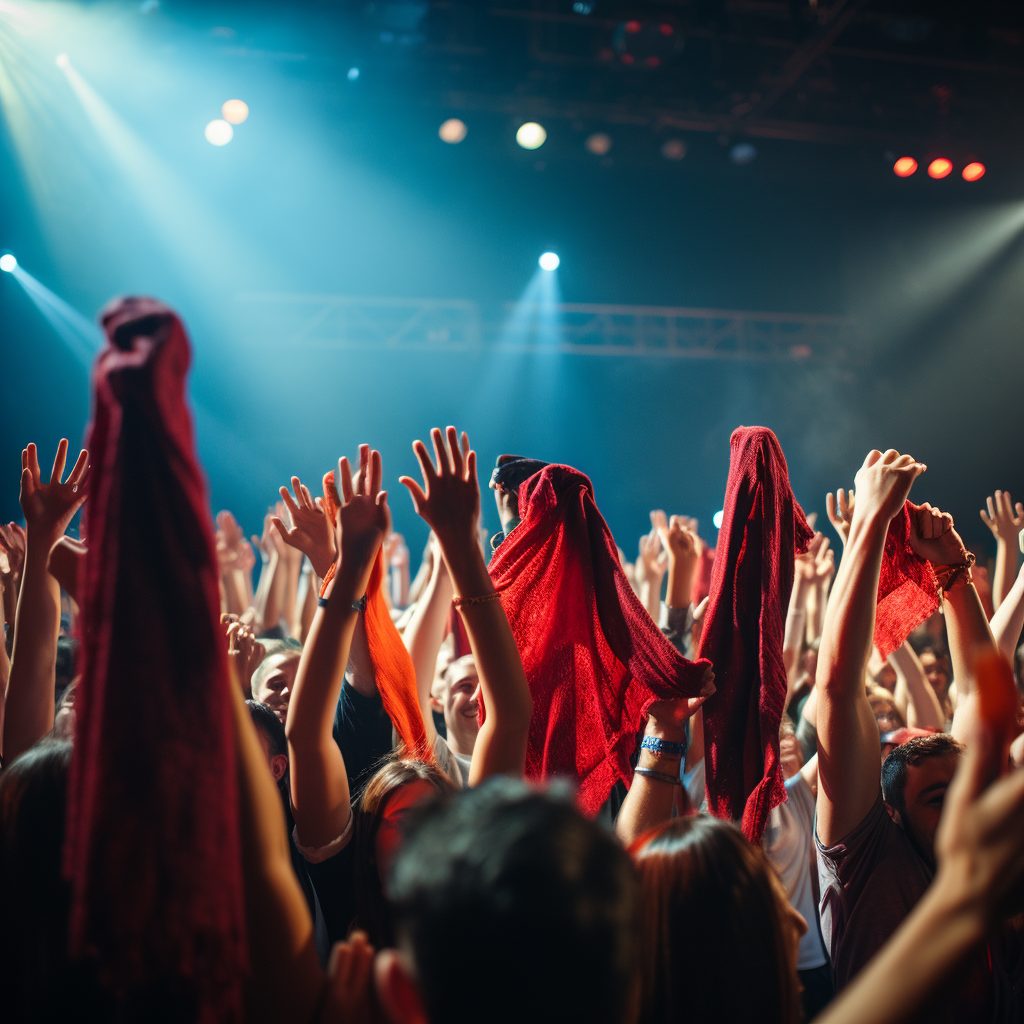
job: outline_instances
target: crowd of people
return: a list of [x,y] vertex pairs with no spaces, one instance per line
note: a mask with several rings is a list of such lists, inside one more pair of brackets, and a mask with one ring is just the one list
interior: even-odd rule
[[[212,517],[187,405],[188,337],[175,312],[151,298],[116,299],[100,316],[108,342],[95,361],[86,446],[68,473],[68,441],[61,441],[48,477],[35,443],[21,452],[21,523],[0,524],[0,741],[0,1020],[367,1022],[450,1024],[473,1021],[614,1024],[732,1021],[881,1024],[919,1020],[1024,1021],[1024,715],[1022,705],[1024,507],[996,490],[981,515],[995,538],[996,560],[967,550],[950,515],[916,499],[925,465],[894,450],[868,452],[850,487],[827,495],[828,538],[792,494],[785,457],[770,429],[741,427],[733,434],[722,524],[713,550],[692,518],[655,511],[631,562],[610,534],[587,476],[572,467],[502,454],[488,479],[502,530],[484,535],[477,454],[453,426],[412,443],[421,473],[390,494],[380,453],[364,443],[317,482],[292,478],[251,539],[228,510]],[[406,494],[431,533],[416,573],[389,511]],[[82,507],[79,537],[67,532]]]

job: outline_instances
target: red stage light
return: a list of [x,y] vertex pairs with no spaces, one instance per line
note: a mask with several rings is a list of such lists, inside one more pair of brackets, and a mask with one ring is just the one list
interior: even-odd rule
[[660,66],[660,58],[656,56],[649,56],[646,61],[647,65],[652,68]]
[[911,176],[918,170],[918,162],[913,157],[901,157],[895,162],[893,170],[897,176],[904,178]]
[[942,179],[950,174],[953,166],[951,161],[946,158],[937,158],[928,165],[928,175],[935,179]]
[[639,33],[641,29],[641,22],[634,20],[626,22],[624,27],[626,32],[632,34]]
[[986,169],[982,163],[978,162],[972,162],[965,167],[962,172],[962,176],[965,181],[971,182],[976,181],[985,175]]
[[633,55],[629,53],[624,53],[621,57],[622,62],[625,64],[630,65],[634,63],[635,59]]
[[659,30],[663,36],[672,36],[674,31],[672,26],[668,23],[664,23],[659,26]]

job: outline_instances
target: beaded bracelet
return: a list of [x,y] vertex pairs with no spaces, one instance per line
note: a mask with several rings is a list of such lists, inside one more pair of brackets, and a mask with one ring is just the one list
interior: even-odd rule
[[653,753],[670,757],[681,757],[685,754],[686,748],[684,743],[665,740],[654,736],[644,736],[641,745],[641,750],[647,750]]
[[633,774],[638,774],[650,779],[672,785],[678,786],[682,786],[682,780],[677,776],[675,776],[649,768],[636,767]]
[[932,565],[938,584],[939,590],[944,594],[959,586],[966,585],[973,582],[972,568],[975,564],[976,558],[973,553],[968,552],[964,563],[949,565]]
[[459,608],[480,604],[500,599],[500,592],[496,590],[485,594],[467,598],[465,597],[455,597],[452,602],[454,607]]

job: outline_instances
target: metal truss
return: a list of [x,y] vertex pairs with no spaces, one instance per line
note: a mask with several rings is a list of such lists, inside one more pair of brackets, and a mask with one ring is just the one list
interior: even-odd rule
[[676,307],[593,304],[562,304],[550,307],[507,304],[504,316],[488,320],[473,301],[399,298],[364,298],[335,295],[252,293],[237,296],[238,303],[251,314],[253,332],[275,341],[309,348],[444,351],[488,350],[507,351],[545,351],[599,356],[832,362],[849,364],[858,362],[859,334],[854,320],[833,316]]

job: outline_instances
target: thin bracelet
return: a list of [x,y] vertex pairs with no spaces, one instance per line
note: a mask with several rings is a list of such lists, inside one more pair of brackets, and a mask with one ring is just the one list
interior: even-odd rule
[[[351,603],[351,608],[353,611],[360,612],[365,611],[367,604],[367,595],[365,594],[359,600]],[[317,602],[319,607],[327,607],[329,603],[329,597],[319,597]]]
[[676,786],[682,786],[682,780],[677,776],[675,776],[649,768],[635,767],[634,773],[653,780]]
[[646,750],[658,755],[681,758],[685,754],[686,748],[684,743],[665,740],[654,736],[644,736],[641,745],[641,750]]
[[452,603],[454,607],[459,608],[480,604],[500,599],[500,592],[495,590],[486,594],[473,597],[455,597]]

